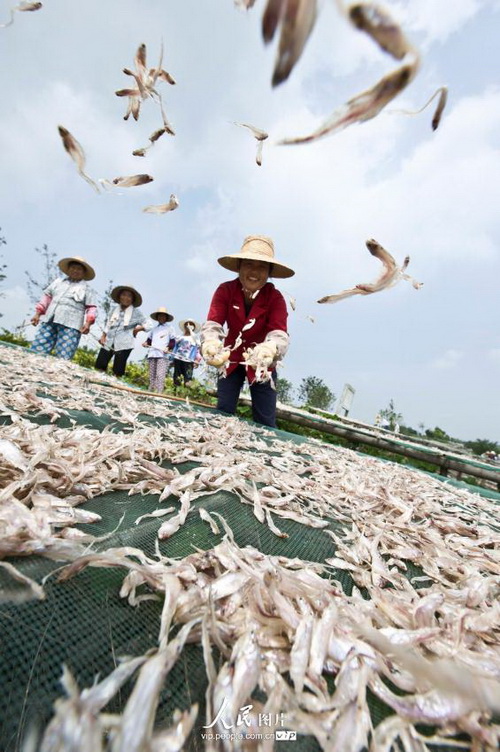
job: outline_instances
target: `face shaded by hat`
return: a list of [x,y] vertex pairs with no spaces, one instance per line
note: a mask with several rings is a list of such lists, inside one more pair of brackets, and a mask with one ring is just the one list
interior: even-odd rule
[[111,291],[110,295],[113,301],[120,304],[120,296],[122,292],[126,291],[130,292],[133,296],[133,301],[132,305],[135,307],[139,307],[142,303],[142,297],[136,289],[129,285],[120,285],[122,286],[117,286]]
[[68,275],[69,269],[70,264],[74,263],[78,264],[83,267],[84,271],[83,279],[87,281],[94,279],[95,275],[95,271],[86,260],[81,257],[77,256],[67,257],[62,259],[58,262],[58,266],[64,274]]
[[218,259],[218,263],[224,268],[234,272],[238,272],[241,260],[252,260],[266,262],[270,264],[270,269],[269,276],[277,278],[287,278],[292,276],[296,273],[291,268],[276,260],[274,256],[274,245],[272,239],[266,236],[255,235],[244,238],[240,253],[223,256]]
[[154,311],[154,312],[150,314],[150,318],[156,321],[158,321],[158,314],[165,314],[166,316],[166,322],[170,322],[174,320],[174,316],[170,314],[166,308],[164,307],[159,307],[159,308]]
[[191,324],[193,326],[192,333],[197,333],[201,330],[201,325],[193,319],[187,318],[189,319],[181,320],[179,323],[179,327],[182,332],[184,331],[187,324]]

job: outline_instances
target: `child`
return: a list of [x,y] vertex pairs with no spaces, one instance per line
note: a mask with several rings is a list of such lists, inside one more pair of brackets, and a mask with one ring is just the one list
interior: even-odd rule
[[42,297],[35,307],[36,312],[31,321],[34,327],[38,326],[42,314],[46,317],[31,346],[33,352],[49,354],[55,348],[55,356],[64,359],[71,360],[75,353],[82,334],[88,334],[96,318],[96,300],[94,290],[86,283],[95,277],[94,269],[81,257],[75,256],[61,259],[57,264],[66,277],[53,280],[43,292]]
[[192,319],[180,321],[179,325],[182,335],[176,338],[176,342],[173,350],[174,374],[173,378],[175,386],[180,386],[182,379],[185,386],[191,381],[193,374],[193,367],[198,367],[201,357],[198,340],[194,335],[200,331],[200,325]]
[[158,325],[149,331],[147,339],[143,344],[144,347],[149,347],[148,357],[150,378],[149,383],[149,390],[155,392],[163,392],[165,378],[169,360],[168,355],[175,344],[175,335],[173,327],[168,325],[174,318],[165,307],[160,307],[150,315],[150,318],[158,322]]
[[102,347],[98,354],[95,365],[96,369],[106,371],[109,362],[113,357],[113,373],[118,377],[124,376],[127,360],[134,347],[134,339],[139,331],[143,331],[146,319],[139,307],[142,303],[142,298],[138,291],[131,286],[121,286],[114,287],[110,296],[117,305],[111,310],[102,335],[99,341]]

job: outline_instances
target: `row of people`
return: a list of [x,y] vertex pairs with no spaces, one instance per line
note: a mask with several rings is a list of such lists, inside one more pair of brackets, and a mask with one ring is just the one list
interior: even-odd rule
[[[181,321],[181,337],[177,340],[171,324],[173,317],[166,308],[159,308],[150,315],[158,324],[148,331],[144,346],[148,348],[148,359],[150,371],[150,389],[162,392],[170,352],[174,353],[174,381],[190,380],[193,368],[203,357],[206,363],[219,368],[217,409],[234,415],[245,377],[249,380],[253,417],[256,422],[270,426],[276,425],[276,366],[288,350],[287,309],[283,296],[270,281],[269,277],[284,278],[293,276],[294,270],[275,259],[273,239],[255,234],[244,239],[240,252],[219,257],[218,262],[224,269],[237,273],[236,279],[220,284],[213,295],[206,321],[201,328],[201,356],[196,337],[200,327],[194,320]],[[95,277],[95,271],[85,259],[75,256],[61,259],[58,264],[65,277],[53,280],[44,291],[31,321],[35,327],[44,319],[32,345],[33,351],[70,359],[74,356],[82,334],[88,334],[97,314],[95,293],[88,283]],[[111,296],[116,305],[111,311],[99,342],[101,349],[97,356],[96,367],[104,371],[113,357],[113,372],[119,376],[124,373],[127,360],[134,346],[134,338],[139,331],[145,331],[146,319],[140,310],[142,297],[134,287],[124,285],[113,288]],[[264,368],[267,378],[261,377]]]
[[[93,268],[81,257],[64,258],[57,264],[66,277],[57,279],[50,283],[36,307],[36,312],[30,323],[38,327],[41,315],[45,316],[31,348],[36,352],[47,353],[54,352],[57,357],[69,360],[74,356],[82,334],[88,334],[97,314],[94,292],[88,282],[96,276]],[[201,360],[199,345],[194,336],[201,326],[191,319],[180,322],[181,335],[177,336],[172,326],[166,327],[166,323],[173,321],[173,316],[163,307],[150,314],[150,318],[159,323],[148,332],[148,338],[144,344],[148,349],[147,356],[150,374],[150,390],[159,392],[163,391],[166,371],[172,359],[174,366],[174,382],[177,386],[191,381],[193,369]],[[119,285],[109,293],[115,305],[111,308],[101,336],[98,341],[101,346],[94,367],[105,372],[111,360],[113,372],[118,378],[124,375],[128,359],[135,345],[135,338],[140,331],[146,331],[147,318],[140,309],[142,302],[142,295],[132,285]]]

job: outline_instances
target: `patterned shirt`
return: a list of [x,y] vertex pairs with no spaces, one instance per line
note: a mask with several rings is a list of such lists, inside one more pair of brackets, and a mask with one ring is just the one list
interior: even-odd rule
[[135,345],[135,339],[133,335],[134,327],[145,324],[146,318],[138,308],[133,308],[128,323],[124,324],[124,319],[127,309],[122,309],[121,305],[116,305],[111,312],[106,325],[105,332],[107,336],[104,349],[117,351],[133,349]]
[[148,358],[167,358],[171,357],[164,351],[169,347],[170,342],[175,339],[175,333],[173,327],[168,323],[163,324],[159,324],[149,331],[148,334],[147,341],[151,344],[147,355]]
[[194,336],[184,336],[186,335],[176,338],[176,343],[173,352],[174,359],[186,362],[196,363],[201,360],[198,344]]
[[45,322],[51,322],[79,330],[84,325],[85,313],[88,323],[94,323],[96,314],[96,294],[86,281],[73,282],[67,277],[54,279],[44,291],[43,297],[36,306],[36,311],[41,314],[45,314]]

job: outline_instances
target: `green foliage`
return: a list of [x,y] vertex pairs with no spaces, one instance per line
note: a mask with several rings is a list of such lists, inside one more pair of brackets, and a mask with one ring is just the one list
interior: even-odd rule
[[495,452],[496,454],[500,454],[500,444],[496,442],[485,439],[478,439],[477,440],[464,442],[464,444],[467,448],[471,449],[473,453],[477,455],[481,455],[487,452]]
[[4,341],[13,344],[25,347],[29,347],[31,343],[25,338],[21,335],[10,332],[3,327],[0,334],[0,341]]
[[279,377],[276,382],[276,388],[277,398],[279,402],[286,404],[292,404],[292,395],[294,390],[293,385],[290,381],[285,378]]
[[403,420],[403,415],[396,411],[395,405],[393,400],[391,397],[388,407],[379,411],[380,417],[385,419],[389,422],[391,430],[393,430],[396,424],[401,424]]
[[126,368],[125,375],[123,380],[130,385],[143,388],[147,388],[149,384],[149,371],[147,363],[144,358],[141,362],[128,362]]
[[304,405],[308,405],[322,409],[328,410],[335,400],[335,395],[323,381],[322,379],[314,376],[303,378],[299,387],[299,399]]
[[97,355],[97,352],[85,346],[77,348],[73,361],[74,362],[81,366],[88,368],[93,368],[94,366]]
[[426,437],[432,440],[444,442],[448,442],[452,441],[451,437],[443,430],[438,427],[433,428],[435,429],[427,429],[425,432]]

